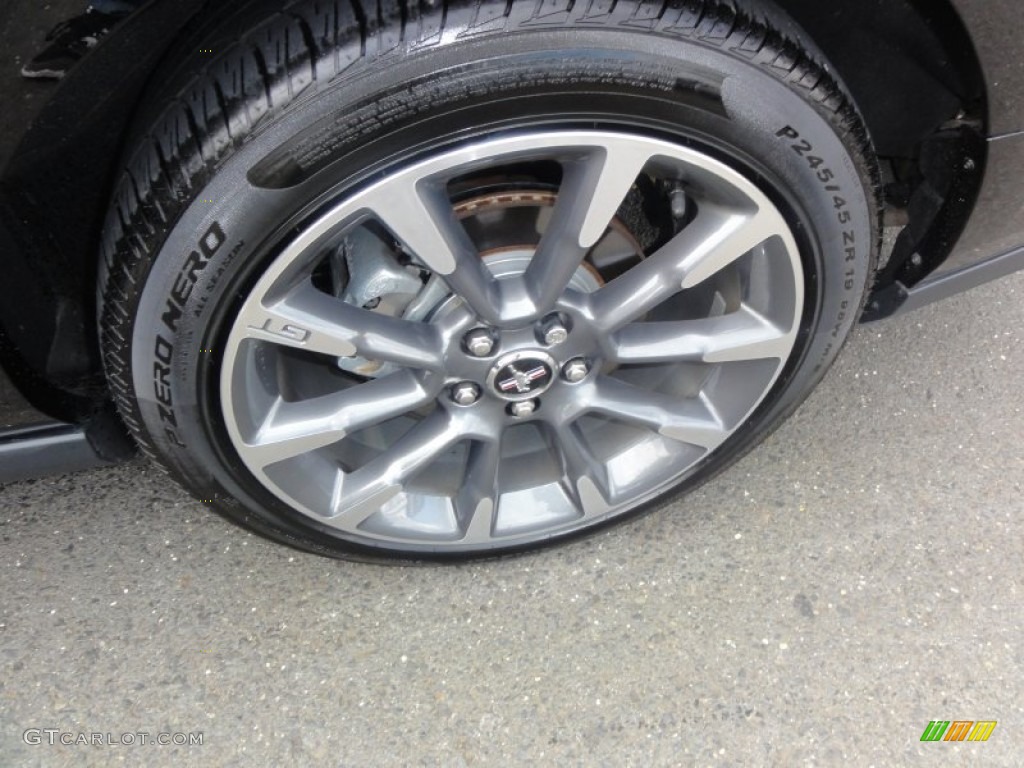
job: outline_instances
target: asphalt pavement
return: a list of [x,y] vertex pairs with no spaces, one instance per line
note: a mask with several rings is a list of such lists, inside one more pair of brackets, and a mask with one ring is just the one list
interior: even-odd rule
[[[331,561],[274,545],[227,524],[142,460],[118,467],[0,487],[0,766],[407,766],[613,766],[1020,766],[1024,755],[1024,439],[1024,274],[901,318],[859,329],[826,381],[788,423],[733,468],[691,495],[662,505],[646,517],[573,544],[513,558],[443,567],[395,568]],[[14,2],[20,10],[0,32],[3,48],[1,140],[22,110],[36,109],[49,86],[22,87],[15,68],[50,24],[80,4]],[[932,720],[997,721],[987,743],[920,742]]]
[[[330,561],[271,544],[223,522],[142,461],[110,469],[15,484],[0,490],[0,765],[169,765],[452,765],[1019,766],[1024,752],[1024,501],[1024,349],[1024,274],[888,322],[860,328],[824,383],[787,424],[732,469],[694,493],[595,537],[532,555],[456,566],[399,568]],[[930,720],[998,722],[987,743],[920,742]],[[142,734],[174,740],[201,733],[202,745],[141,745]]]

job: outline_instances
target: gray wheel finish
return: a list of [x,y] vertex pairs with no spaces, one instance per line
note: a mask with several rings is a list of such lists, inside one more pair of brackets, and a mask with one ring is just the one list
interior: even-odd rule
[[[352,542],[414,552],[479,551],[516,546],[578,530],[631,509],[673,486],[738,430],[769,393],[793,351],[804,302],[803,270],[794,237],[780,212],[754,184],[720,161],[681,145],[625,132],[540,130],[438,152],[345,197],[288,243],[245,298],[228,336],[220,383],[221,405],[231,443],[252,476],[283,502]],[[449,193],[453,179],[525,161],[554,161],[562,169],[557,194],[535,245],[481,253],[460,222]],[[691,217],[668,242],[608,281],[596,275],[592,257],[616,232],[616,214],[640,173],[677,182],[670,201],[673,212]],[[368,229],[396,240],[398,256],[369,246]],[[337,255],[354,243],[373,267],[351,267]],[[318,276],[331,261],[337,265],[333,290]]]

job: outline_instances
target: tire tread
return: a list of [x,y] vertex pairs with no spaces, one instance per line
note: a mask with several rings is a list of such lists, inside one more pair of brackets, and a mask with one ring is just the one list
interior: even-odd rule
[[124,422],[142,450],[161,468],[173,472],[143,424],[132,383],[131,354],[135,306],[160,246],[161,233],[169,229],[221,165],[267,120],[277,116],[310,91],[395,53],[437,46],[445,40],[503,34],[538,27],[599,29],[628,27],[724,50],[753,64],[800,94],[833,126],[853,155],[875,205],[880,210],[880,176],[866,127],[850,97],[811,52],[813,45],[780,32],[769,9],[754,0],[741,3],[728,0],[463,0],[366,0],[299,0],[284,5],[213,58],[190,54],[195,58],[147,101],[153,108],[143,107],[131,152],[125,160],[101,238],[97,288],[100,311],[98,321],[103,363],[111,394]]

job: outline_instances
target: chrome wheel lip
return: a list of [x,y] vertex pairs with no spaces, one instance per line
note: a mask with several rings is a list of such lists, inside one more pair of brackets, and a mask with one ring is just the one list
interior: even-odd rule
[[[697,470],[754,412],[773,389],[795,345],[804,304],[803,274],[797,244],[781,213],[755,185],[727,165],[695,149],[651,137],[619,131],[556,130],[552,129],[482,140],[437,154],[395,172],[343,199],[296,236],[263,273],[245,301],[228,335],[219,390],[227,433],[241,459],[260,484],[292,508],[354,543],[409,552],[452,553],[516,548],[590,527],[647,503]],[[555,520],[539,529],[497,534],[493,526],[484,534],[468,532],[461,539],[435,540],[364,529],[348,529],[283,490],[249,454],[249,440],[232,414],[238,391],[233,379],[246,338],[302,347],[299,336],[320,332],[299,323],[267,324],[261,311],[266,299],[273,299],[281,281],[316,246],[353,221],[384,204],[396,175],[427,180],[436,174],[517,157],[591,149],[622,142],[643,145],[644,151],[718,177],[773,220],[771,236],[781,242],[794,271],[793,296],[784,334],[778,339],[779,363],[762,392],[724,438],[682,469],[624,502],[610,504],[592,478],[583,475],[574,485],[583,513],[562,523]],[[506,403],[533,399],[560,383],[585,391],[589,382],[560,382],[562,366],[579,353],[558,360],[535,348],[522,348],[500,355],[492,362],[481,392],[493,393],[500,367],[495,362],[532,358],[544,360],[552,375],[542,391],[496,399]],[[482,323],[495,328],[523,327],[523,323],[538,320],[551,307],[516,308],[513,312],[484,315],[461,327],[458,333]],[[419,379],[420,394],[426,401],[443,398],[446,385],[442,372],[433,371]],[[432,254],[428,265],[437,275],[452,276],[457,266],[441,246]],[[594,244],[601,235],[588,214],[580,231],[579,244]],[[411,234],[396,232],[399,238],[442,243],[445,234],[422,229]],[[356,355],[356,347],[344,339],[332,338],[329,354]],[[693,287],[714,273],[702,274],[699,268],[681,282],[683,288]],[[590,305],[577,294],[565,307],[588,314]],[[479,422],[500,421],[499,411],[492,409],[479,415]],[[476,512],[494,514],[495,502],[480,501]],[[704,356],[709,363],[715,363],[719,355],[712,347]],[[478,403],[460,408],[483,410]],[[562,398],[568,400],[581,395],[565,394]],[[490,428],[475,426],[482,433]]]

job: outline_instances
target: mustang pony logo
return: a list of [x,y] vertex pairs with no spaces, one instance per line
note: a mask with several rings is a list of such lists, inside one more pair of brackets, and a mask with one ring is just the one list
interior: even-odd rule
[[533,382],[546,377],[550,373],[545,365],[539,365],[525,372],[519,370],[513,365],[509,365],[507,369],[510,377],[498,382],[498,388],[504,392],[516,392],[520,394],[529,392],[533,387]]

